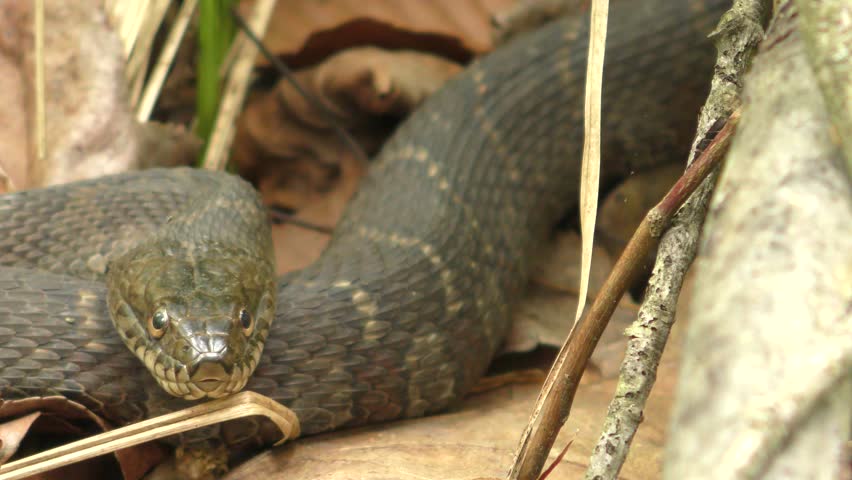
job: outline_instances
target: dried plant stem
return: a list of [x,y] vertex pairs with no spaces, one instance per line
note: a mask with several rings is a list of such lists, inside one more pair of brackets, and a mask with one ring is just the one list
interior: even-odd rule
[[[579,202],[582,243],[579,296],[584,299],[587,295],[592,256],[595,225],[597,213],[600,172],[600,140],[601,103],[604,59],[605,55],[609,4],[609,0],[593,0],[591,5],[584,103],[584,138],[580,179],[580,195]],[[536,476],[540,472],[555,436],[549,442],[542,458],[540,450],[531,454],[531,446],[539,445],[532,436],[534,432],[533,425],[540,424],[538,420],[543,414],[547,398],[554,394],[554,389],[559,388],[557,378],[550,374],[545,381],[535,404],[529,424],[522,434],[519,448],[508,477],[513,480],[524,474],[520,467],[530,465],[528,454],[533,456],[534,472]],[[582,315],[586,302],[582,301],[577,306],[572,332]],[[550,371],[562,369],[564,357],[560,353]]]
[[544,399],[539,422],[533,426],[531,437],[518,454],[509,476],[512,479],[531,480],[537,478],[546,460],[557,434],[568,417],[573,398],[588,361],[617,304],[635,276],[640,271],[646,255],[657,243],[659,237],[678,209],[720,162],[728,148],[738,118],[736,114],[731,116],[726,124],[697,160],[692,164],[659,204],[648,213],[622,253],[585,317],[571,330],[548,376],[548,380],[554,387]]
[[144,122],[149,120],[155,104],[176,55],[181,42],[186,32],[190,21],[198,5],[198,0],[184,0],[176,17],[168,38],[152,71],[137,108],[137,121]]
[[148,4],[146,9],[143,13],[139,29],[134,40],[134,46],[126,62],[125,73],[130,84],[130,105],[137,105],[145,83],[147,68],[149,63],[156,34],[163,22],[170,4],[170,0],[153,0]]
[[[258,50],[255,44],[248,42],[235,42],[242,50],[236,54],[236,59],[227,78],[222,97],[209,140],[203,162],[204,168],[214,170],[223,170],[226,164],[235,132],[236,119],[240,112],[248,90],[254,65]],[[257,33],[260,37],[264,35],[277,0],[260,0],[255,3],[252,15],[248,22],[246,29]],[[240,35],[246,35],[244,30]]]
[[45,34],[44,27],[45,8],[44,0],[36,0],[34,5],[35,59],[35,143],[36,158],[35,161],[39,163],[43,162],[46,154],[46,117],[44,41]]
[[[597,216],[600,176],[601,116],[601,103],[604,61],[605,54],[609,0],[593,0],[591,6],[584,106],[584,141],[580,179],[580,194],[579,207],[582,242],[579,298],[586,298],[591,267],[595,226]],[[575,317],[575,324],[581,318],[586,302],[578,302]]]
[[135,45],[138,38],[138,34],[146,15],[151,0],[119,0],[111,3],[113,4],[107,7],[111,14],[111,16],[117,24],[117,30],[122,41],[125,56],[129,57]]

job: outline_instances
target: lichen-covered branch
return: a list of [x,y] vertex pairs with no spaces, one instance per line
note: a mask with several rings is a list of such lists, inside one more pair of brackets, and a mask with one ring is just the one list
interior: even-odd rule
[[842,149],[831,138],[829,116],[797,28],[797,14],[791,0],[783,0],[750,73],[746,76],[742,119],[715,194],[701,247],[673,422],[665,458],[664,479],[719,478],[839,478],[852,419],[852,311],[852,191],[844,165]]
[[[657,368],[674,319],[675,309],[684,276],[695,255],[700,228],[705,215],[707,203],[715,174],[689,199],[661,241],[652,276],[636,321],[626,332],[630,338],[615,394],[608,411],[601,435],[592,455],[586,475],[587,479],[607,479],[616,477],[627,456],[630,444],[642,419],[642,412],[655,380]],[[740,103],[741,79],[763,34],[762,26],[768,7],[760,0],[737,0],[729,12],[723,17],[714,33],[718,54],[711,90],[700,117],[698,130],[690,162],[698,151],[698,144],[715,122],[728,116]]]

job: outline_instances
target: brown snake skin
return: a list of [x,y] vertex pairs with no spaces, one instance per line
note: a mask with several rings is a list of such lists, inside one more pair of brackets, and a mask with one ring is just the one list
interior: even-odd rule
[[[304,434],[440,411],[456,402],[480,378],[506,333],[512,305],[525,286],[531,256],[557,220],[576,204],[582,143],[582,110],[588,19],[583,17],[565,19],[518,39],[473,64],[434,95],[398,129],[371,168],[322,257],[309,268],[279,280],[276,315],[260,364],[246,387],[290,406],[297,413]],[[188,405],[163,393],[117,337],[107,313],[102,275],[111,255],[162,224],[176,205],[187,202],[201,184],[217,179],[220,194],[227,197],[241,183],[224,175],[184,169],[146,171],[0,197],[0,392],[5,399],[56,394],[78,401],[118,424]],[[649,0],[614,3],[610,9],[603,97],[603,183],[650,166],[685,157],[712,70],[713,49],[707,37],[731,0]],[[228,445],[254,445],[277,437],[269,424],[235,420],[221,430]]]

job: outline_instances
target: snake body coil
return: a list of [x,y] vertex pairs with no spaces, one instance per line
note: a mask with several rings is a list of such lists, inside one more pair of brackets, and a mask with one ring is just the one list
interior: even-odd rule
[[[530,257],[557,219],[569,209],[577,197],[582,141],[582,111],[588,18],[570,18],[516,40],[474,64],[434,95],[398,129],[372,166],[322,257],[307,269],[278,280],[276,314],[258,367],[246,387],[292,407],[307,434],[371,422],[421,415],[443,409],[459,399],[483,373],[507,330],[512,304],[525,286]],[[115,422],[129,422],[187,404],[164,393],[123,344],[109,319],[104,273],[117,257],[168,226],[174,213],[202,196],[207,204],[232,205],[255,201],[243,182],[225,174],[180,169],[139,172],[0,197],[0,391],[4,398],[63,394]],[[603,97],[604,182],[685,155],[712,65],[713,52],[707,37],[729,0],[652,0],[615,3],[610,11]],[[246,235],[256,222],[241,217],[258,213],[239,209],[230,215],[203,219],[198,230],[233,232],[233,240],[253,257],[262,258],[264,249]],[[238,420],[224,425],[221,433],[230,445],[275,438],[275,432],[267,425]],[[224,257],[238,275],[263,275],[232,257]],[[194,229],[184,239],[203,235]]]

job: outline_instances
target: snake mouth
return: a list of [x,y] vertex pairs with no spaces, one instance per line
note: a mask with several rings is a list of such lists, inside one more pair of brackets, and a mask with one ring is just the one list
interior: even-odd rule
[[209,377],[196,378],[189,376],[187,368],[182,366],[177,370],[173,381],[170,377],[154,375],[154,377],[159,384],[167,393],[185,400],[197,400],[205,398],[221,398],[239,392],[246,384],[251,370],[240,366],[235,366],[230,374],[223,378],[217,377],[213,378]]
[[220,363],[209,361],[204,361],[199,364],[196,364],[194,369],[195,371],[190,378],[191,382],[203,391],[209,394],[217,391],[220,386],[227,383],[230,379],[230,375],[226,371]]
[[167,393],[185,400],[197,400],[205,398],[216,399],[237,393],[245,387],[260,358],[260,352],[256,351],[246,362],[233,366],[229,373],[219,362],[205,360],[199,361],[192,366],[178,365],[172,368],[164,368],[161,363],[150,365],[146,364],[157,382]]

